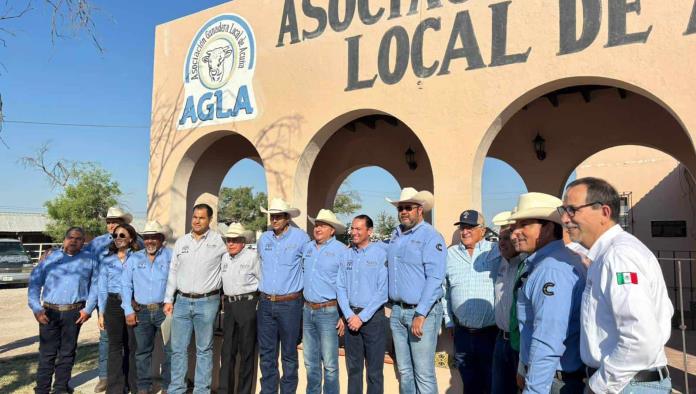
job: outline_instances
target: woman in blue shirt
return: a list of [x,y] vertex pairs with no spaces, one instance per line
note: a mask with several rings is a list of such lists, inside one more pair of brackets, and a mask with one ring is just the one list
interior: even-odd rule
[[99,319],[100,329],[105,327],[108,337],[109,349],[107,367],[107,394],[119,394],[136,391],[135,344],[135,336],[132,327],[126,325],[125,315],[121,305],[121,289],[123,268],[128,257],[131,253],[140,249],[137,240],[137,234],[134,228],[128,224],[119,224],[112,234],[113,240],[102,259],[99,269],[99,288],[98,303],[100,312]]

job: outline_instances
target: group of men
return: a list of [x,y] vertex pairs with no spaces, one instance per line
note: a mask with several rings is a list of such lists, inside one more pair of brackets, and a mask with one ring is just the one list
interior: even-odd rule
[[[400,224],[387,242],[371,242],[373,222],[367,214],[352,219],[349,246],[335,239],[347,229],[331,210],[323,209],[313,218],[313,239],[291,223],[301,212],[277,197],[262,212],[269,214],[270,228],[259,237],[256,250],[247,247],[252,235],[240,224],[233,222],[223,236],[211,229],[212,208],[204,204],[194,205],[190,232],[178,239],[171,250],[163,245],[164,233],[158,223],[148,223],[142,234],[146,250],[132,254],[125,263],[121,295],[127,323],[137,329],[138,394],[152,391],[150,373],[153,344],[165,321],[172,320],[168,338],[163,369],[163,389],[170,393],[185,393],[191,335],[195,333],[194,393],[209,393],[212,383],[214,330],[218,312],[222,310],[223,345],[218,393],[251,393],[258,348],[262,393],[295,393],[298,385],[298,345],[302,343],[308,393],[338,393],[339,336],[344,336],[349,393],[362,393],[365,379],[368,393],[384,393],[383,369],[388,327],[392,336],[401,393],[438,393],[434,355],[443,324],[454,340],[455,359],[466,393],[581,393],[585,390],[602,393],[665,391],[671,387],[663,348],[670,335],[671,306],[657,260],[643,244],[618,226],[619,195],[606,181],[585,177],[568,185],[564,201],[542,193],[521,194],[516,209],[496,215],[493,222],[501,227],[498,244],[486,240],[486,223],[480,211],[465,210],[456,223],[460,241],[447,248],[443,236],[423,218],[433,207],[433,193],[404,188],[398,200],[386,200],[396,207]],[[33,270],[28,302],[40,324],[40,358],[36,392],[48,393],[55,372],[54,392],[70,392],[69,381],[80,325],[89,318],[96,303],[96,274],[100,266],[89,250],[82,250],[85,234],[79,227],[67,230],[62,251],[55,252]],[[563,242],[564,230],[572,242]],[[280,354],[282,378],[277,365]]]

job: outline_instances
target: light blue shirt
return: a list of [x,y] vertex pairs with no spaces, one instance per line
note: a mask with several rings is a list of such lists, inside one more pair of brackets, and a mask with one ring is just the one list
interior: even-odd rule
[[62,250],[53,252],[35,267],[31,273],[28,288],[28,305],[35,314],[43,310],[42,301],[58,305],[68,305],[86,301],[85,312],[91,314],[96,305],[97,297],[98,264],[91,253],[85,250],[71,257]]
[[394,301],[417,305],[416,312],[422,315],[427,315],[431,308],[443,295],[442,284],[445,277],[446,265],[446,249],[443,237],[428,223],[423,221],[405,232],[400,225],[394,230],[388,246],[389,298]]
[[550,393],[555,371],[575,372],[583,367],[579,351],[580,329],[580,308],[582,295],[585,285],[585,271],[579,256],[564,246],[562,239],[548,244],[529,256],[527,260],[528,277],[518,292],[517,306],[520,331],[520,361],[528,367],[524,393]]
[[309,240],[308,235],[302,230],[291,226],[277,238],[272,230],[263,233],[257,243],[257,250],[261,259],[261,279],[259,285],[259,290],[264,293],[272,295],[283,295],[301,291],[303,287],[302,256],[302,248]]
[[444,309],[443,319],[446,327],[452,327],[456,324],[471,328],[482,328],[495,325],[495,283],[501,261],[501,257],[497,244],[486,240],[481,240],[474,247],[472,256],[468,253],[465,246],[461,244],[454,245],[448,248],[445,286]]
[[89,251],[99,260],[102,256],[113,240],[111,233],[107,233],[94,238],[85,248]]
[[[109,253],[102,257],[99,269],[99,277],[98,286],[99,290],[98,295],[98,306],[100,313],[104,313],[106,305],[108,293],[114,293],[121,294],[122,286],[122,276],[124,265],[119,258],[117,253]],[[131,250],[127,251],[126,260],[131,254]]]
[[172,254],[172,250],[167,247],[162,247],[156,252],[154,261],[150,261],[149,256],[146,250],[142,250],[131,254],[128,258],[123,268],[121,293],[122,297],[122,308],[126,315],[134,313],[130,300],[134,299],[137,303],[146,305],[149,304],[162,303],[164,300]]
[[317,242],[313,241],[305,244],[302,249],[302,253],[304,290],[303,294],[306,301],[314,303],[320,303],[332,300],[336,300],[336,279],[341,258],[347,250],[347,246],[334,238],[336,237],[332,237],[317,248]]
[[366,322],[371,319],[375,312],[388,301],[388,275],[386,250],[377,244],[370,243],[364,248],[352,247],[344,252],[337,277],[337,297],[339,305],[344,315],[348,319],[355,315],[350,306],[364,308],[358,315],[362,322]]

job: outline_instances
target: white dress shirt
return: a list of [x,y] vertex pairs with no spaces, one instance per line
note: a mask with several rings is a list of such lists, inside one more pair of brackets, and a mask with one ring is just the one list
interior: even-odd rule
[[594,393],[618,393],[628,384],[638,371],[651,370],[668,365],[663,346],[671,335],[671,319],[674,309],[668,295],[662,272],[657,260],[651,251],[634,236],[624,231],[619,225],[615,225],[603,234],[592,247],[587,256],[592,262],[589,268],[587,281],[582,300],[581,319],[581,358],[587,366],[598,369],[589,380],[589,385]]
[[226,245],[219,233],[209,229],[198,241],[190,232],[177,240],[173,249],[172,260],[170,265],[164,303],[172,303],[175,295],[176,291],[187,293],[205,294],[221,288],[221,263],[223,255],[226,254]]

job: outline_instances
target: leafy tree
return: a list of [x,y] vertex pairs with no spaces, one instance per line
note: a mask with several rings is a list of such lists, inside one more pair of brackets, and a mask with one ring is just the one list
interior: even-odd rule
[[362,208],[360,201],[360,197],[356,191],[340,191],[336,196],[334,200],[334,204],[332,210],[336,215],[350,215]]
[[249,230],[255,231],[259,230],[264,231],[267,226],[267,216],[260,211],[259,206],[267,206],[267,195],[263,192],[253,193],[252,187],[244,187],[232,188],[224,187],[220,190],[219,199],[218,221],[223,222],[228,224],[232,222],[240,222]]
[[382,211],[378,214],[375,225],[374,232],[379,238],[384,239],[389,238],[398,225],[398,221],[393,216],[389,215],[384,211]]

